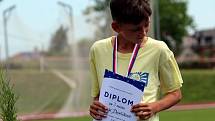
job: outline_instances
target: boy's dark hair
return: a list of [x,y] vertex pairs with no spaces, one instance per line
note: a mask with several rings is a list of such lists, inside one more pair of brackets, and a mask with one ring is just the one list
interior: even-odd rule
[[144,20],[146,20],[146,22],[149,22],[149,17],[151,16],[152,12],[151,8],[150,7],[149,0],[110,0],[110,7],[112,18],[115,21],[121,23],[139,24],[140,23]]

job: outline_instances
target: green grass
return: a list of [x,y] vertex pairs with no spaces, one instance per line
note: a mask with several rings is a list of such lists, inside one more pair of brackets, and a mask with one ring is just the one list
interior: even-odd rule
[[160,113],[160,121],[214,121],[215,117],[214,115],[215,113],[215,109],[206,109],[202,110],[196,110],[180,111],[171,111],[173,112],[167,111]]
[[87,116],[85,117],[71,118],[57,119],[41,120],[31,120],[34,121],[92,121],[93,119],[91,117]]
[[182,70],[182,75],[184,82],[182,89],[183,97],[183,101],[182,99],[181,103],[188,103],[209,102],[214,102],[215,100],[215,91],[212,90],[214,90],[215,82],[215,70]]
[[[160,121],[214,121],[215,115],[214,117],[215,111],[215,109],[205,109],[203,110],[195,110],[179,111],[165,111],[160,113]],[[59,119],[53,120],[55,119],[49,120],[32,120],[35,121],[92,121],[92,118],[90,117],[80,117],[78,118],[71,118]]]
[[[61,71],[64,75],[74,80],[77,84],[82,85],[76,89],[74,94],[78,94],[76,96],[80,98],[78,99],[81,100],[81,104],[79,100],[78,103],[79,104],[75,104],[74,107],[76,108],[76,112],[78,109],[79,111],[88,109],[91,101],[90,91],[91,85],[90,87],[91,83],[89,72],[90,71],[84,71],[80,73],[76,71]],[[81,80],[82,81],[77,81],[77,80]],[[79,94],[81,95],[78,95]]]
[[11,78],[11,82],[15,85],[14,86],[15,91],[19,97],[17,104],[18,112],[22,114],[24,113],[43,112],[55,112],[59,110],[64,103],[70,91],[69,87],[60,79],[54,75],[50,72],[46,72],[40,73],[39,71],[27,70],[10,70],[9,77]]
[[[12,70],[9,76],[11,79],[15,86],[15,90],[20,97],[17,104],[18,108],[18,112],[22,114],[24,113],[43,112],[54,112],[58,111],[65,102],[70,91],[69,87],[60,79],[49,71],[45,71],[43,74],[38,71],[34,70],[26,70]],[[187,103],[208,102],[215,102],[215,91],[213,91],[215,83],[215,70],[182,70],[182,74],[184,82],[182,89],[183,95],[183,99],[180,103]],[[89,106],[90,102],[90,85],[91,83],[88,70],[82,73],[79,80],[82,80],[77,82],[77,73],[73,71],[65,70],[59,70],[64,74],[73,80],[75,80],[80,86],[75,90],[74,94],[76,94],[75,97],[77,97],[74,105],[77,106],[73,109],[77,110],[87,110]]]

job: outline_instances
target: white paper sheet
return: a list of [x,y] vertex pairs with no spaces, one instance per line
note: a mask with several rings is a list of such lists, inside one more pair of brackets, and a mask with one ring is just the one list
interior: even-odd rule
[[[126,78],[119,75],[114,74],[111,72],[106,70],[105,75],[100,92],[99,102],[100,100],[100,102],[108,107],[108,111],[107,118],[105,118],[101,121],[137,121],[136,115],[129,110],[131,110],[131,106],[140,102],[143,95],[144,83],[138,82],[131,79]],[[141,89],[142,87],[142,91]]]

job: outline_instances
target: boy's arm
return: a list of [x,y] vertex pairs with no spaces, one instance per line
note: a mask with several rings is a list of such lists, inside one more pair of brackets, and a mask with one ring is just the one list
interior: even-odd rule
[[92,80],[92,85],[91,94],[93,98],[92,104],[90,106],[89,110],[90,114],[93,118],[97,120],[101,120],[102,118],[106,116],[107,112],[107,107],[100,103],[99,100],[99,87],[98,78],[96,74],[97,73],[96,70],[95,62],[94,58],[95,60],[94,49],[95,49],[93,45],[90,50],[90,69],[91,75],[90,73]]
[[160,85],[160,89],[163,95],[164,94],[165,94],[161,99],[155,102],[149,103],[141,103],[133,106],[132,111],[138,116],[142,119],[148,119],[156,113],[169,108],[177,103],[181,100],[182,96],[180,88],[181,88],[183,82],[178,66],[173,53],[164,42],[160,42],[160,47],[159,47],[161,54],[160,52],[159,65],[158,70],[159,70],[158,74],[159,74]]
[[179,102],[182,98],[181,90],[179,89],[176,90],[172,92],[167,93],[162,99],[156,102],[158,106],[156,108],[156,112],[160,112],[161,111],[169,108],[173,106]]
[[136,115],[140,117],[140,119],[144,119],[144,120],[148,119],[158,112],[162,111],[163,110],[167,109],[178,103],[181,99],[182,97],[181,90],[179,89],[176,90],[168,93],[160,100],[152,103],[140,103],[136,105],[133,106],[131,111],[134,112],[135,112]]

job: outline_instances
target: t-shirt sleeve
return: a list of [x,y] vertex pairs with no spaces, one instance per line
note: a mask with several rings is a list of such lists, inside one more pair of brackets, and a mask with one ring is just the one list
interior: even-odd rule
[[94,50],[94,46],[92,46],[90,50],[89,58],[90,68],[91,83],[91,96],[93,97],[97,97],[99,94],[99,86],[97,74],[95,62],[95,58],[94,54],[95,54]]
[[163,43],[163,46],[161,50],[160,56],[159,73],[160,83],[162,93],[165,94],[169,92],[171,92],[178,89],[182,87],[183,80],[182,79],[180,71],[177,63],[174,57],[174,55],[170,49],[169,51],[169,49],[165,43]]

